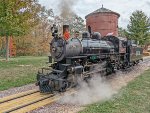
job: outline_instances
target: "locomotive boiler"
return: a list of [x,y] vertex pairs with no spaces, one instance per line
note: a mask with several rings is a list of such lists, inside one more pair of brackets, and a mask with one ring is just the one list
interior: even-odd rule
[[[135,46],[133,47],[131,41],[124,38],[117,37],[111,36],[101,37],[100,33],[96,32],[92,34],[88,32],[86,32],[82,33],[82,37],[81,39],[75,38],[71,38],[66,41],[64,38],[59,36],[58,34],[58,30],[55,25],[54,27],[53,25],[52,32],[53,30],[52,36],[54,37],[51,42],[50,44],[50,48],[51,56],[49,56],[49,63],[51,63],[51,60],[54,59],[54,63],[49,67],[51,68],[42,68],[42,69],[41,73],[40,70],[37,75],[37,85],[39,85],[39,87],[40,91],[44,93],[47,92],[52,93],[56,91],[62,92],[69,88],[76,86],[78,83],[78,79],[82,80],[86,80],[90,78],[95,74],[93,73],[99,73],[101,74],[96,74],[96,76],[107,75],[113,73],[117,69],[125,69],[132,66],[139,62],[142,58],[142,48]],[[133,50],[132,48],[134,48],[134,52]]]
[[97,38],[94,39],[93,37],[91,40],[90,35],[88,32],[84,32],[82,37],[82,40],[80,40],[77,38],[71,38],[66,42],[63,38],[59,37],[57,37],[53,38],[52,42],[50,44],[50,48],[51,54],[53,59],[58,62],[58,61],[62,61],[64,59],[69,57],[85,55],[85,54],[87,55],[94,54],[98,54],[99,52],[108,53],[109,53],[111,49],[113,51],[114,46],[111,44],[110,43],[112,42],[107,43],[106,41],[102,40],[101,39],[100,34],[95,33],[93,36],[94,38],[94,35],[97,35]]

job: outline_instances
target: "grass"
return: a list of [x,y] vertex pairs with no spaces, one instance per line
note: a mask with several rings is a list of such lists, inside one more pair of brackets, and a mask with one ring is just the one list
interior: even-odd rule
[[27,84],[34,83],[36,80],[36,74],[38,71],[38,69],[44,67],[42,66],[46,66],[46,61],[49,59],[46,57],[33,57],[29,56],[27,57],[23,57],[11,58],[9,62],[4,61],[0,60],[0,91],[9,89],[9,88],[22,86]]
[[150,70],[147,70],[147,71],[133,81],[128,84],[126,88],[121,89],[120,93],[113,98],[113,99],[105,101],[106,102],[101,102],[90,105],[89,105],[82,111],[78,113],[150,113]]

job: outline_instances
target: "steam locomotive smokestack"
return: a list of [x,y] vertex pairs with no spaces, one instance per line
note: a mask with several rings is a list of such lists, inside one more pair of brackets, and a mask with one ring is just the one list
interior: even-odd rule
[[69,25],[63,25],[63,34],[68,30],[69,32]]
[[69,25],[63,25],[63,36],[65,40],[68,40],[70,37],[69,29]]

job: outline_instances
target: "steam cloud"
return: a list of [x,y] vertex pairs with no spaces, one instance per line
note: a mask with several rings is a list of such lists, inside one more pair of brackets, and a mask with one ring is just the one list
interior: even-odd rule
[[93,72],[95,73],[91,79],[89,79],[88,83],[84,81],[80,80],[78,80],[79,88],[76,94],[72,95],[65,95],[60,101],[63,103],[80,105],[84,105],[89,104],[103,100],[111,98],[111,97],[115,92],[112,88],[110,84],[105,80],[106,78],[100,76],[100,73],[96,73],[96,71],[101,70],[105,63],[103,64],[102,64],[93,68],[92,71]]
[[59,0],[58,9],[59,7],[60,12],[60,16],[64,18],[67,18],[74,14],[75,14],[73,10],[74,7],[78,1],[79,0]]
[[84,81],[80,82],[80,87],[77,93],[73,95],[65,95],[61,100],[62,103],[81,105],[91,104],[92,103],[97,102],[102,100],[111,98],[111,96],[116,92],[114,92],[109,84],[105,82],[104,78],[99,77],[95,77],[91,79],[88,84],[85,82]]

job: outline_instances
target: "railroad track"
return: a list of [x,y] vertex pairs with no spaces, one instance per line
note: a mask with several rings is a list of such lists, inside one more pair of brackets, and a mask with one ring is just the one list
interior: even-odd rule
[[[46,94],[42,94],[37,90],[31,90],[33,91],[29,91],[17,94],[10,96],[0,99],[0,113],[25,113],[33,110],[43,106],[54,102],[60,99],[62,95]],[[74,91],[69,91],[69,95],[70,94],[74,93]],[[67,90],[66,94],[68,92]]]

